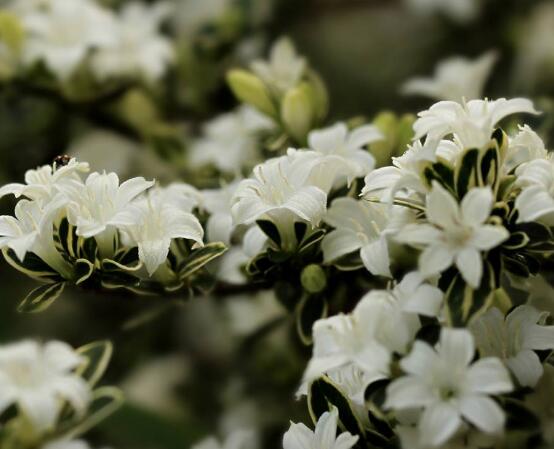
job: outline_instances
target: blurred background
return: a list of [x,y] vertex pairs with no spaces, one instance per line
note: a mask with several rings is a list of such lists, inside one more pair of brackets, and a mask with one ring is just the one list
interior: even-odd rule
[[[56,155],[68,153],[91,163],[93,170],[115,170],[123,178],[140,175],[166,183],[179,180],[209,188],[212,171],[192,171],[187,162],[188,149],[207,121],[237,105],[225,83],[225,71],[266,55],[273,41],[286,34],[322,77],[330,93],[330,122],[361,116],[370,121],[384,109],[399,114],[426,109],[433,101],[425,97],[401,95],[401,85],[414,76],[431,77],[438,62],[455,54],[474,59],[491,50],[498,57],[483,91],[488,98],[523,96],[532,97],[542,111],[554,109],[554,1],[543,0],[169,0],[173,12],[161,25],[160,32],[170,40],[176,51],[175,65],[155,84],[128,79],[101,89],[80,79],[79,89],[67,84],[62,87],[43,82],[39,75],[16,76],[10,73],[6,34],[0,22],[0,183],[21,182],[26,170],[50,162]],[[289,420],[305,420],[305,407],[293,397],[311,349],[299,342],[293,322],[269,292],[232,292],[216,297],[199,297],[184,303],[162,298],[138,298],[121,294],[69,292],[49,310],[39,315],[18,315],[16,305],[31,287],[29,280],[1,262],[0,269],[0,334],[3,342],[29,337],[62,339],[76,346],[97,339],[111,339],[115,346],[114,358],[104,382],[121,386],[128,395],[126,406],[92,432],[89,439],[98,447],[184,449],[211,433],[222,437],[238,427],[254,430],[264,448],[278,448]],[[537,120],[544,138],[553,137],[553,124],[546,114]],[[0,200],[2,214],[14,207],[12,197]],[[97,1],[117,11],[127,1]],[[538,297],[551,295],[550,286],[537,286]]]

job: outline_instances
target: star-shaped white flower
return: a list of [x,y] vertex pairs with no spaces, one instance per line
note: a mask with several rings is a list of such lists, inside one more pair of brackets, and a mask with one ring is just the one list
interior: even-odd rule
[[403,93],[411,95],[415,94],[422,95],[438,100],[448,100],[460,102],[464,99],[469,100],[481,98],[483,89],[486,81],[497,59],[497,55],[495,51],[490,51],[473,60],[464,57],[456,56],[445,59],[437,64],[433,78],[414,78],[405,83],[402,88]]
[[502,408],[488,396],[510,392],[513,387],[507,370],[499,359],[492,357],[483,358],[473,363],[475,348],[473,337],[468,330],[443,328],[436,349],[421,341],[416,341],[410,354],[401,360],[400,366],[406,375],[393,381],[387,389],[385,407],[399,411],[419,408],[423,409],[418,425],[422,446],[439,447],[450,439],[461,427],[464,419],[485,433],[496,434],[502,431],[505,419]]
[[259,60],[252,61],[251,68],[269,87],[274,89],[278,94],[282,94],[291,88],[297,85],[304,74],[307,66],[304,58],[298,56],[293,44],[288,38],[284,37],[274,43],[270,52],[269,61]]
[[233,199],[232,213],[236,224],[251,224],[262,218],[268,219],[275,223],[281,234],[284,246],[294,245],[296,241],[294,235],[293,222],[298,221],[305,221],[316,227],[325,213],[327,197],[326,193],[318,187],[310,184],[309,179],[310,167],[291,155],[271,159],[255,167],[253,172],[254,177],[240,182]]
[[549,312],[541,312],[529,305],[522,305],[511,311],[506,318],[498,309],[494,308],[474,320],[471,324],[471,330],[475,337],[481,356],[493,356],[503,360],[522,386],[534,387],[544,372],[542,363],[534,350],[554,350],[554,326],[543,325]]
[[521,192],[515,200],[515,207],[518,211],[518,215],[517,222],[527,222],[538,221],[550,226],[554,225],[554,160],[550,159],[536,159],[521,166],[516,169],[516,173],[517,177],[516,184],[522,188]]
[[342,432],[337,437],[338,415],[338,410],[334,406],[331,411],[323,413],[319,418],[314,431],[310,429],[305,425],[301,423],[291,423],[289,430],[283,435],[283,449],[351,449],[357,442],[360,436],[354,436],[347,432]]
[[73,372],[84,360],[67,344],[53,340],[43,345],[33,341],[24,341],[16,343],[0,346],[0,411],[3,411],[12,404],[16,404],[21,413],[25,414],[36,428],[40,431],[53,429],[65,400],[79,415],[85,411],[91,397],[90,388],[83,378]]
[[72,269],[68,262],[59,253],[54,242],[53,233],[53,220],[67,201],[59,195],[48,202],[38,201],[20,200],[15,207],[15,216],[0,216],[0,248],[9,248],[13,250],[19,260],[23,261],[28,252],[34,253],[48,265],[66,278],[70,278],[72,274]]
[[428,223],[409,224],[401,230],[396,236],[397,241],[424,249],[419,258],[419,269],[425,277],[440,273],[455,264],[465,281],[474,288],[480,285],[483,270],[482,251],[487,251],[498,246],[509,237],[508,231],[502,226],[486,224],[493,206],[493,194],[489,187],[471,189],[464,197],[460,205],[439,183],[434,182],[431,192],[427,195],[426,208],[426,216]]
[[362,200],[358,201],[352,198],[343,197],[335,199],[322,220],[335,228],[326,234],[322,242],[322,248],[325,262],[330,263],[344,255],[360,250],[360,256],[366,268],[374,275],[391,276],[390,269],[390,261],[386,236],[384,232],[388,223],[386,210],[384,206],[367,202]]
[[149,274],[153,275],[158,268],[167,260],[172,239],[181,238],[194,241],[197,245],[201,245],[204,233],[202,226],[196,217],[186,210],[181,209],[169,201],[165,201],[163,190],[159,194],[156,189],[147,193],[145,198],[134,201],[124,212],[120,213],[114,221],[123,233],[123,240],[127,246],[138,246],[139,258],[144,264]]
[[399,302],[390,292],[383,290],[372,290],[362,298],[352,313],[347,315],[341,314],[316,321],[313,327],[313,354],[304,374],[303,380],[306,384],[323,374],[332,374],[335,370],[354,365],[366,374],[367,384],[375,380],[387,377],[389,373],[389,366],[392,352],[405,353],[420,325],[419,320],[414,314],[404,312]]
[[415,139],[419,139],[425,136],[432,141],[438,141],[447,136],[453,135],[454,139],[464,148],[481,148],[489,142],[495,126],[499,121],[508,116],[517,113],[525,113],[538,114],[531,101],[523,98],[506,99],[502,98],[497,100],[473,100],[461,103],[450,101],[441,101],[435,104],[428,110],[419,113],[418,118],[414,124]]
[[509,138],[509,143],[502,167],[504,173],[510,173],[515,167],[523,169],[522,164],[538,159],[548,159],[548,152],[543,141],[539,135],[527,125],[520,126],[518,134]]
[[289,149],[289,153],[294,152],[300,153],[313,166],[310,176],[310,181],[328,193],[334,187],[341,187],[352,182],[355,178],[364,176],[374,168],[375,162],[374,158],[365,147],[370,143],[384,139],[381,133],[374,125],[365,125],[349,131],[346,124],[340,122],[327,128],[310,132],[308,136],[309,151]]
[[148,81],[152,82],[160,79],[164,74],[175,56],[173,46],[170,40],[159,32],[160,24],[170,16],[170,10],[167,3],[158,3],[150,6],[137,2],[126,3],[116,20],[114,43],[104,46],[94,53],[91,62],[92,70],[99,79],[104,80],[109,78],[121,76],[134,77],[141,76]]
[[147,181],[141,177],[132,178],[120,184],[117,174],[113,173],[101,173],[94,172],[88,176],[84,184],[80,182],[75,182],[65,186],[62,190],[68,201],[67,209],[69,222],[76,227],[77,235],[87,238],[95,237],[98,243],[101,254],[105,257],[110,257],[113,253],[114,238],[117,230],[115,226],[119,223],[119,215],[125,212],[132,200],[152,186],[155,182]]
[[33,200],[48,200],[53,198],[59,191],[59,186],[72,180],[81,180],[80,175],[89,171],[89,164],[80,162],[73,158],[65,166],[56,167],[49,165],[45,165],[34,170],[28,170],[25,174],[25,184],[17,183],[8,184],[0,188],[0,198],[6,195],[13,194],[16,198],[23,196]]

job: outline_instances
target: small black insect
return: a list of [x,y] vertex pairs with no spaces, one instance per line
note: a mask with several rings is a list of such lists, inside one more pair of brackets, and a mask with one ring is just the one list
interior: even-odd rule
[[71,159],[72,159],[70,156],[66,155],[59,155],[54,158],[53,163],[54,170],[59,169],[57,168],[62,167],[68,165]]

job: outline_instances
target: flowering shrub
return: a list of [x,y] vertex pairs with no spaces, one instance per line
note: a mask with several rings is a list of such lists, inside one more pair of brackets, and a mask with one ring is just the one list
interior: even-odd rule
[[[73,154],[25,172],[23,183],[8,183],[0,189],[12,209],[0,218],[0,247],[5,261],[36,285],[19,303],[18,310],[25,313],[51,312],[73,292],[87,292],[102,299],[116,292],[125,297],[151,296],[147,315],[134,316],[130,326],[156,327],[154,319],[165,304],[215,301],[215,307],[241,319],[237,333],[246,334],[246,353],[260,336],[284,322],[294,322],[294,340],[306,355],[296,393],[314,425],[294,421],[282,435],[283,449],[392,449],[546,447],[553,442],[548,394],[553,378],[554,328],[548,307],[538,301],[531,286],[540,281],[551,283],[554,246],[554,162],[537,126],[541,103],[524,97],[483,99],[483,86],[499,55],[491,51],[474,60],[452,57],[440,63],[432,79],[413,79],[403,86],[404,93],[428,96],[438,101],[415,116],[381,112],[372,121],[360,117],[334,122],[326,118],[334,108],[321,77],[287,37],[276,40],[266,58],[259,56],[225,71],[226,83],[240,105],[211,119],[186,136],[173,120],[181,110],[168,108],[164,80],[188,68],[181,54],[200,44],[192,27],[178,32],[170,3],[126,3],[118,12],[91,0],[18,0],[11,2],[0,23],[13,36],[3,80],[8,84],[47,92],[72,107],[84,103],[95,118],[101,112],[155,150],[151,155],[178,172],[170,182],[108,171]],[[88,446],[77,438],[119,407],[123,397],[115,387],[95,387],[111,357],[111,343],[93,343],[75,350],[64,343],[29,341],[0,345],[0,447],[12,449],[70,449]],[[261,445],[257,431],[229,424],[219,437],[198,438],[195,449],[255,449]],[[424,13],[436,9],[463,24],[479,15],[480,1],[425,2]],[[277,298],[277,315],[264,298]],[[193,68],[214,61],[192,61]],[[209,95],[212,85],[195,93]],[[194,101],[181,99],[192,111]],[[239,26],[231,36],[239,41]],[[211,330],[202,328],[205,339]]]

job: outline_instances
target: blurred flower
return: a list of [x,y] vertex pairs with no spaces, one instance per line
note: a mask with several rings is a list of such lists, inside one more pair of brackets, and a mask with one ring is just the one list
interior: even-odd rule
[[480,430],[486,433],[496,434],[502,431],[505,419],[503,410],[489,395],[510,392],[513,388],[507,371],[498,358],[489,357],[481,359],[471,364],[475,351],[473,338],[470,332],[464,329],[450,329],[444,328],[441,332],[439,342],[434,350],[426,342],[416,341],[410,354],[401,360],[400,366],[408,374],[393,381],[387,388],[385,407],[396,410],[424,408],[418,426],[420,442],[423,447],[429,446],[434,447],[444,444],[460,429],[464,418]]
[[516,171],[517,178],[516,182],[518,186],[522,187],[522,191],[517,197],[515,201],[515,207],[518,211],[518,215],[517,222],[526,222],[539,221],[550,226],[554,224],[554,160],[548,159],[536,159],[519,167]]
[[275,128],[275,124],[252,107],[244,105],[231,112],[223,114],[205,124],[203,128],[203,137],[195,141],[190,150],[190,162],[195,166],[202,166],[210,163],[223,172],[238,174],[246,167],[252,167],[253,163],[259,161],[261,153],[260,133],[271,131]]
[[402,86],[402,93],[410,95],[422,95],[437,100],[448,100],[460,102],[464,99],[469,100],[480,98],[482,97],[484,86],[497,59],[497,55],[494,51],[490,51],[473,60],[462,57],[451,57],[438,63],[433,78],[415,78],[408,81]]
[[257,449],[259,446],[255,432],[251,430],[236,430],[231,433],[220,443],[214,436],[208,437],[192,446],[191,449]]
[[257,75],[271,88],[275,90],[277,94],[283,94],[290,89],[298,84],[304,74],[307,66],[305,59],[298,55],[291,40],[283,36],[273,44],[270,52],[269,61],[259,60],[252,61],[251,67],[252,71]]
[[548,156],[548,152],[543,141],[540,136],[527,125],[519,126],[519,130],[518,134],[510,138],[503,165],[503,169],[506,174],[522,164],[537,159],[546,159]]
[[113,44],[115,35],[115,23],[114,18],[110,11],[99,6],[92,0],[50,0],[41,7],[27,11],[23,18],[23,23],[28,37],[24,47],[24,61],[28,66],[39,61],[43,62],[50,71],[62,81],[70,77],[84,60],[92,49],[102,47]]
[[538,355],[533,351],[538,350],[554,350],[554,326],[544,326],[548,313],[540,312],[532,306],[521,305],[510,312],[506,318],[498,309],[493,308],[472,322],[471,330],[475,337],[478,348],[482,357],[494,356],[504,361],[522,386],[534,387],[542,375],[544,370]]
[[392,352],[404,353],[420,325],[417,317],[403,312],[398,301],[386,291],[372,290],[361,299],[351,314],[347,315],[340,314],[316,321],[313,327],[313,354],[303,376],[303,382],[308,383],[325,373],[332,375],[333,372],[354,365],[366,374],[367,385],[371,382],[388,376]]
[[238,179],[218,189],[206,189],[201,192],[202,198],[202,205],[206,211],[210,213],[206,226],[207,233],[207,237],[210,242],[220,241],[230,245],[231,238],[234,228],[232,213],[232,200],[240,181]]
[[351,198],[344,197],[335,199],[322,220],[336,229],[326,234],[322,242],[322,248],[325,262],[330,263],[345,255],[359,250],[361,259],[369,272],[375,275],[391,277],[390,268],[390,261],[386,236],[384,231],[387,225],[387,216],[384,206],[367,202],[363,200],[359,201]]
[[82,440],[67,440],[64,439],[60,440],[55,440],[47,443],[39,449],[90,449],[90,445],[86,441]]
[[148,82],[156,81],[164,75],[168,66],[174,60],[174,51],[171,41],[159,33],[160,24],[170,16],[169,4],[165,3],[157,3],[151,6],[138,2],[124,4],[116,23],[114,31],[115,39],[110,44],[98,49],[94,54],[91,61],[92,70],[99,79],[103,80],[119,76],[130,77],[143,76]]
[[419,139],[425,136],[432,141],[437,141],[452,134],[462,148],[481,148],[489,142],[495,126],[499,121],[508,116],[517,113],[525,113],[538,114],[530,100],[523,98],[508,99],[502,98],[497,100],[472,100],[461,104],[453,101],[441,101],[435,104],[428,110],[419,113],[418,118],[414,124],[415,139]]
[[13,250],[18,258],[22,263],[28,251],[34,253],[47,264],[67,279],[72,276],[72,268],[59,253],[54,242],[53,231],[53,222],[60,209],[67,203],[62,196],[58,195],[50,202],[22,200],[18,202],[15,208],[15,216],[0,216],[0,248],[9,248]]
[[365,147],[370,143],[383,139],[382,133],[373,125],[362,126],[350,131],[344,123],[338,123],[327,128],[309,132],[308,138],[309,151],[289,149],[289,153],[297,153],[301,156],[310,160],[313,167],[310,177],[311,182],[328,193],[333,187],[342,187],[345,183],[349,185],[355,178],[364,176],[374,168],[375,162],[374,158]]
[[164,194],[157,193],[156,189],[147,193],[144,198],[140,198],[132,203],[115,217],[112,222],[120,228],[124,234],[124,241],[127,246],[138,246],[139,258],[144,264],[149,274],[152,275],[166,261],[172,239],[181,238],[191,240],[197,245],[203,245],[203,240],[204,231],[198,219],[191,213],[178,207],[175,203],[164,201]]
[[0,409],[3,411],[12,404],[17,404],[21,413],[25,414],[36,428],[40,431],[52,430],[66,400],[79,415],[85,411],[90,399],[90,390],[87,382],[73,371],[84,361],[71,347],[64,343],[56,341],[52,341],[42,345],[33,341],[24,341],[0,346]]
[[396,236],[397,241],[415,246],[420,246],[424,248],[419,258],[419,268],[425,277],[442,272],[453,264],[457,267],[465,281],[474,288],[479,286],[483,270],[481,251],[487,251],[497,246],[509,237],[509,233],[504,227],[486,224],[493,206],[493,195],[490,188],[473,188],[464,197],[459,206],[454,197],[435,181],[431,193],[427,195],[426,217],[429,223],[408,224]]
[[291,423],[289,430],[284,434],[283,441],[283,449],[351,449],[357,442],[360,436],[354,436],[347,432],[342,432],[337,437],[338,413],[337,407],[333,407],[331,411],[323,413],[319,418],[314,431],[310,430],[308,427],[301,423]]
[[33,200],[51,200],[60,190],[59,186],[74,180],[80,181],[80,175],[89,171],[89,163],[78,162],[74,157],[66,165],[58,166],[48,164],[33,170],[28,170],[25,174],[25,184],[16,183],[8,184],[0,188],[0,197],[11,194],[17,197],[24,196]]
[[233,4],[233,0],[174,0],[174,13],[172,17],[176,31],[184,37],[189,38],[203,27],[219,20],[229,11]]
[[443,292],[438,288],[426,282],[422,275],[419,272],[415,271],[406,274],[399,283],[394,286],[390,293],[398,302],[402,310],[406,313],[417,314],[432,317],[438,316],[443,298]]

